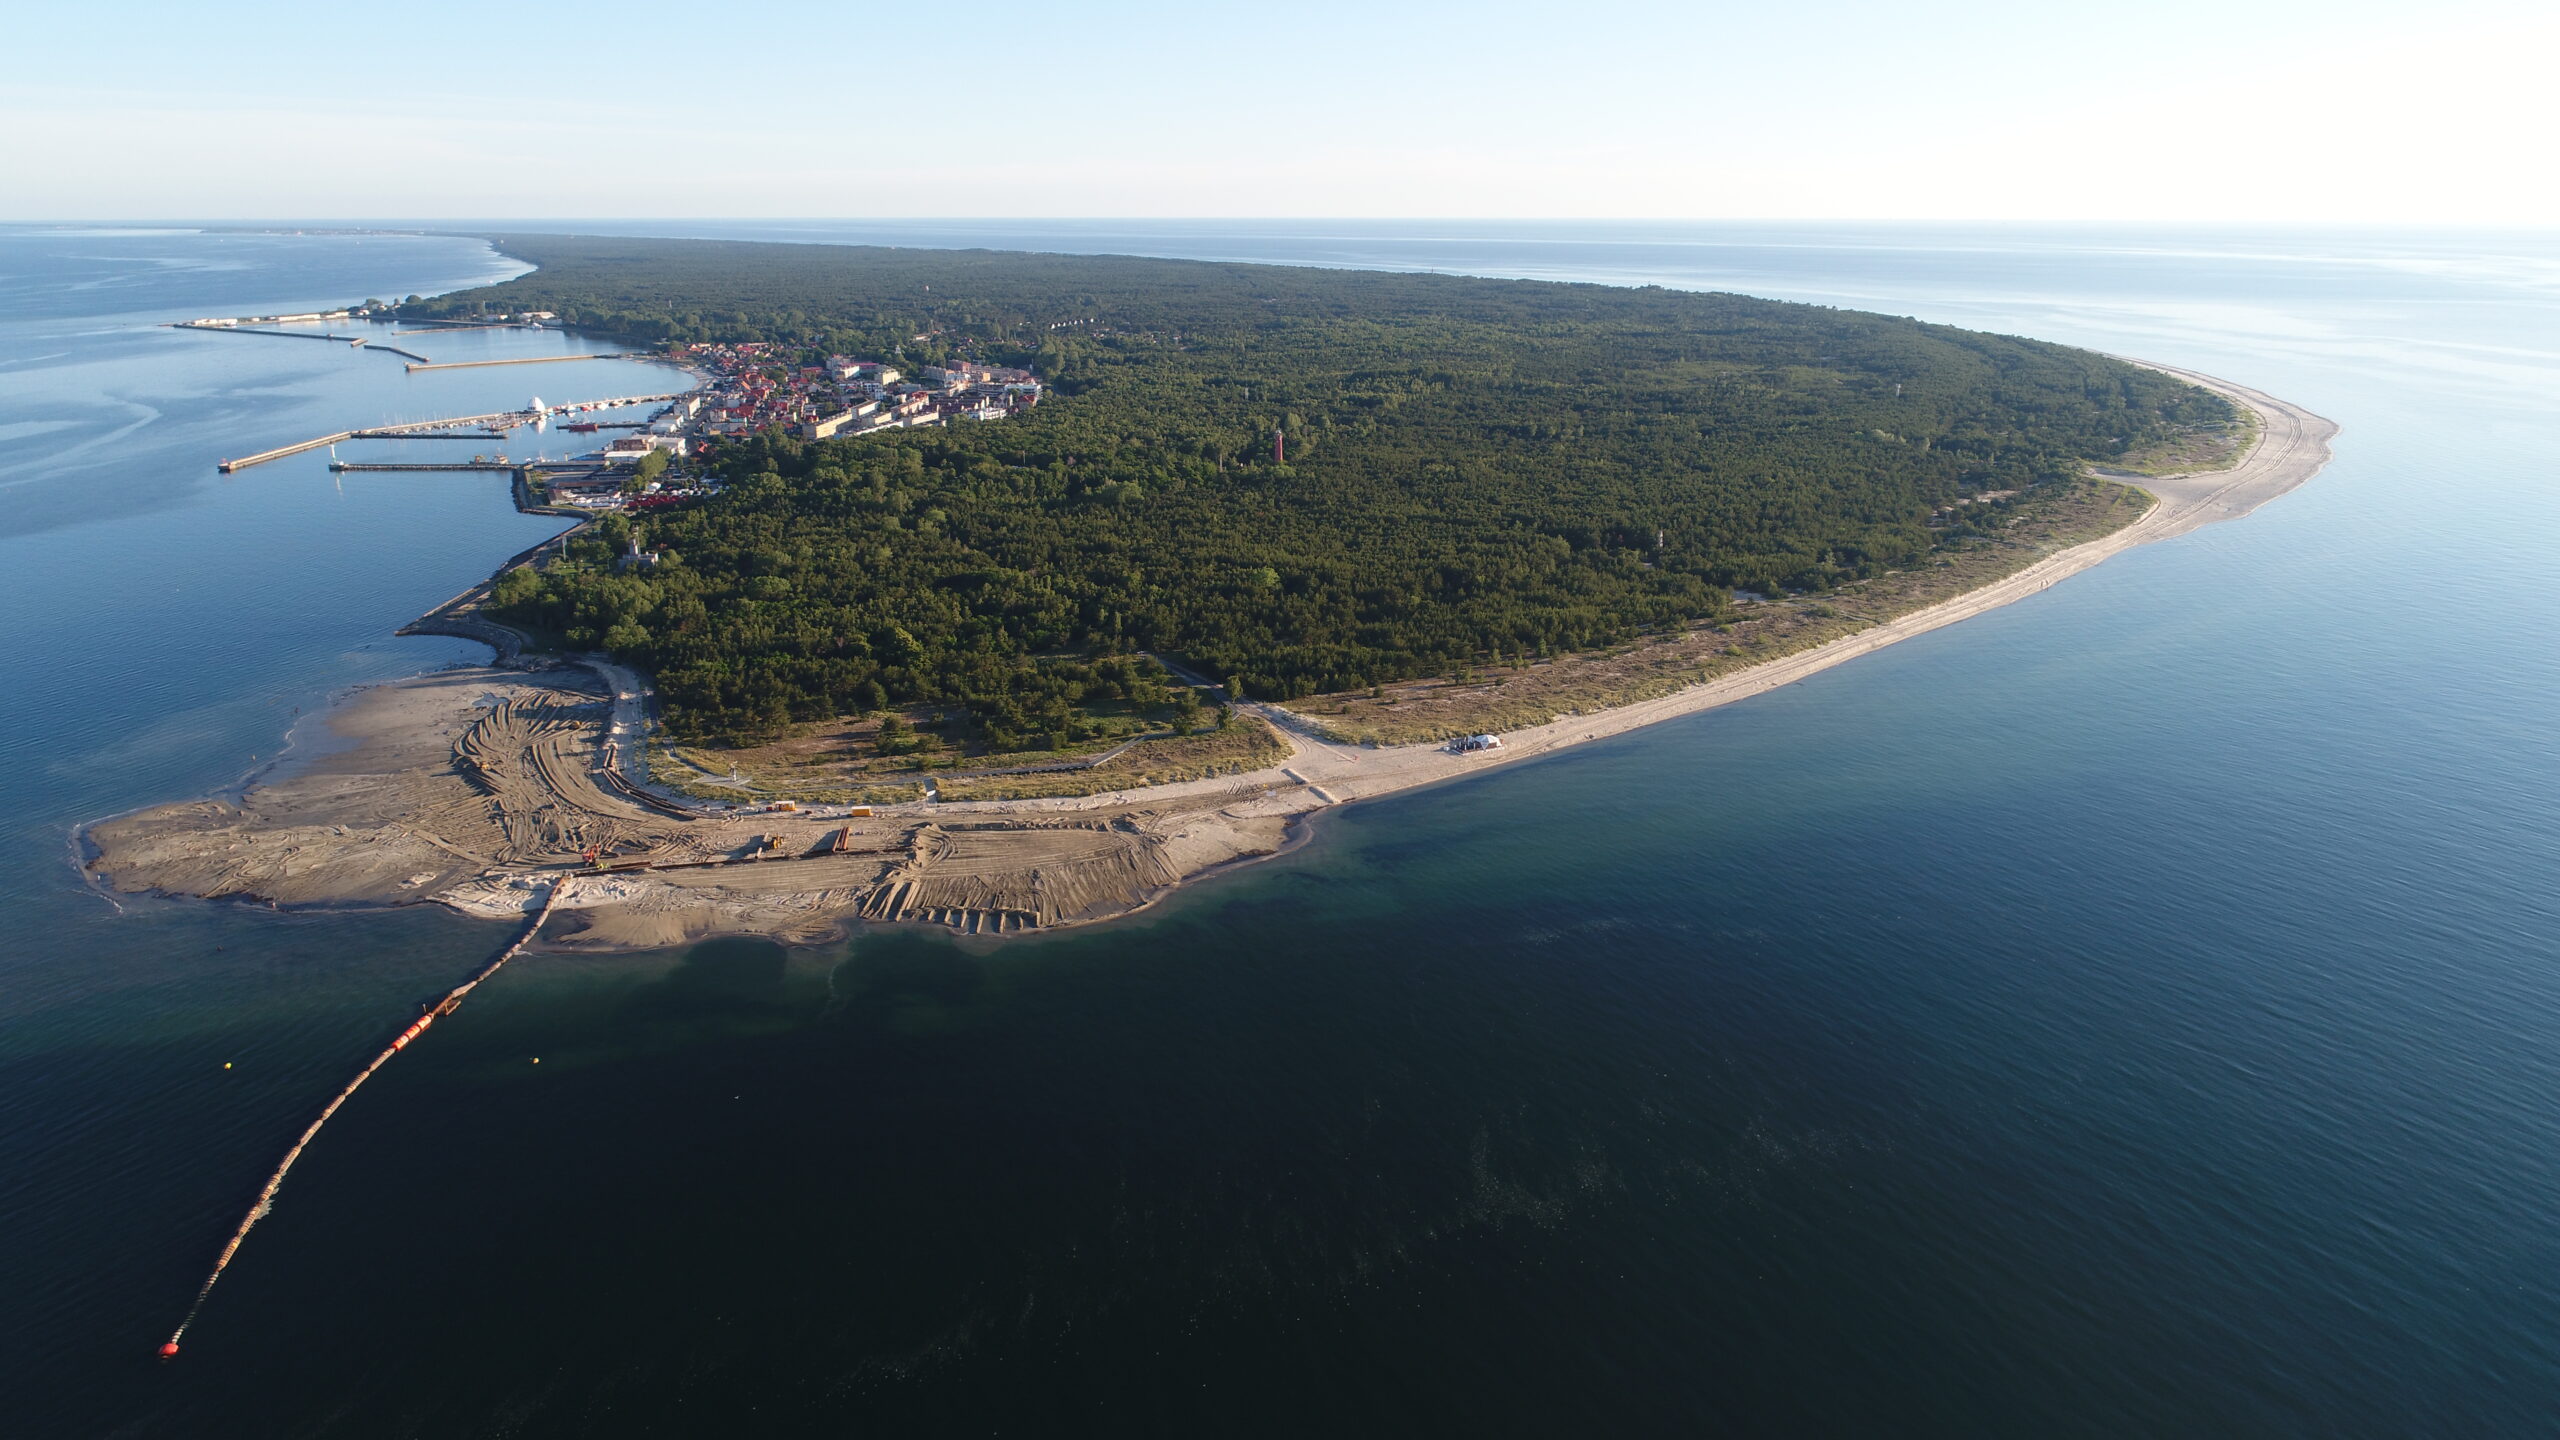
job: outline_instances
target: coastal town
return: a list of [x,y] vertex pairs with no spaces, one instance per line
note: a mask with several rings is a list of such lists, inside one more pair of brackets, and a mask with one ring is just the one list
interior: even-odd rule
[[[590,353],[410,365],[411,371],[594,359],[644,359],[679,364],[702,382],[689,392],[548,404],[537,395],[522,409],[347,429],[217,463],[224,474],[350,440],[508,437],[527,428],[608,439],[598,448],[551,461],[482,454],[457,462],[332,460],[333,471],[489,470],[515,472],[526,507],[588,513],[663,507],[718,491],[707,464],[725,443],[775,430],[809,441],[853,438],[898,429],[1000,420],[1023,414],[1041,402],[1045,386],[1031,371],[954,357],[904,370],[899,362],[832,355],[815,365],[766,343],[693,343],[650,352]],[[270,327],[384,320],[370,301],[366,306],[300,314],[198,319],[172,325],[186,330],[336,341],[424,361],[415,352],[324,329]],[[452,330],[545,329],[557,320],[551,312],[530,310],[444,322],[403,319],[403,324],[441,324]],[[659,406],[642,419],[618,419],[645,404]]]
[[593,511],[656,508],[715,491],[718,484],[699,473],[724,442],[777,429],[810,441],[852,438],[897,429],[1005,419],[1026,412],[1040,402],[1044,386],[1030,371],[958,359],[918,366],[912,378],[893,362],[831,355],[822,365],[794,364],[766,343],[676,345],[663,356],[703,376],[702,388],[672,399],[646,421],[617,426],[609,422],[570,420],[560,427],[571,434],[628,428],[595,452],[575,457],[581,468],[553,471],[534,483],[548,505]]

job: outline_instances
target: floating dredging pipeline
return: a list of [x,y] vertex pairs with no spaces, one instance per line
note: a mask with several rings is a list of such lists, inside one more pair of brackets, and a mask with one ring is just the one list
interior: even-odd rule
[[570,879],[566,877],[554,881],[521,933],[496,957],[402,1029],[320,1112],[284,1155],[229,1238],[182,1320],[156,1352],[165,1361],[178,1355],[182,1340],[253,1227],[270,1212],[275,1198],[289,1172],[326,1123],[379,1070],[421,1036],[438,1019],[454,1012],[473,989],[491,978],[535,938]]

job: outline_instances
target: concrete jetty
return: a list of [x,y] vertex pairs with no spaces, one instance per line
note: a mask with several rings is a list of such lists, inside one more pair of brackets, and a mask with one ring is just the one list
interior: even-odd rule
[[402,429],[370,429],[352,432],[349,438],[359,440],[399,439],[404,440],[508,439],[507,432],[486,429],[436,430],[425,431]]
[[320,333],[278,330],[231,325],[212,325],[193,322],[183,322],[168,327],[205,333],[214,333],[312,339],[358,346],[365,344],[364,339],[327,332]]
[[282,338],[300,338],[342,343],[354,348],[366,348],[400,357],[416,363],[411,368],[431,364],[430,358],[416,352],[386,344],[375,343],[362,336],[352,336],[329,332],[292,331],[257,328],[236,324],[218,324],[202,322],[179,322],[167,327],[200,332],[268,336]]
[[517,463],[501,459],[496,461],[476,460],[467,462],[425,463],[384,463],[332,462],[328,468],[334,472],[422,472],[477,471],[514,472],[522,467]]
[[595,353],[482,360],[476,361],[411,364],[406,368],[412,372],[420,371],[568,362],[586,360],[619,359],[644,359],[651,358],[647,352],[599,352]]
[[218,462],[218,471],[225,474],[329,445],[353,438],[354,432],[344,431],[273,449],[238,459],[225,459]]

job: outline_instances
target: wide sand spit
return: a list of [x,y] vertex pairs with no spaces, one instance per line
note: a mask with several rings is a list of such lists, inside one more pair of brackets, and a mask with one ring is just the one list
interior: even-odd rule
[[1442,745],[1367,747],[1337,743],[1282,706],[1243,703],[1244,716],[1270,724],[1291,747],[1285,762],[1255,773],[1069,799],[907,804],[863,815],[833,806],[786,813],[731,811],[663,791],[646,775],[646,682],[624,668],[593,658],[537,670],[479,667],[443,671],[354,692],[321,719],[332,733],[327,754],[272,773],[237,795],[151,808],[92,824],[83,834],[93,881],[116,892],[231,897],[293,907],[438,903],[489,918],[525,915],[556,885],[571,926],[551,944],[605,950],[662,947],[716,934],[758,934],[807,943],[838,937],[853,920],[939,924],[969,935],[1012,935],[1126,916],[1203,873],[1283,850],[1305,817],[1327,808],[1521,763],[1544,754],[1752,697],[1908,638],[2025,598],[2131,548],[2244,515],[2309,479],[2327,463],[2334,423],[2250,388],[2163,366],[2256,412],[2259,437],[2233,467],[2141,481],[2158,502],[2135,523],[1963,595],[1840,639],[1666,696],[1506,733],[1499,749],[1455,754]]

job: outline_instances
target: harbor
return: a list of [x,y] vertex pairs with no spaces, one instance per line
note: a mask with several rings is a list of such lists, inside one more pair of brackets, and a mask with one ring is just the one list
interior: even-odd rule
[[327,331],[320,332],[279,330],[205,321],[174,323],[167,328],[204,332],[318,340],[344,344],[348,346],[401,357],[412,362],[409,368],[416,369],[428,362],[429,357],[407,349],[373,341],[367,337],[344,335]]
[[670,403],[681,398],[682,391],[551,405],[535,404],[522,409],[342,430],[242,457],[217,461],[217,470],[224,475],[354,439],[393,440],[433,438],[502,438],[507,432],[546,422],[554,416],[612,410],[642,405]]
[[[647,352],[609,352],[437,362],[427,355],[369,337],[330,330],[292,330],[271,327],[304,324],[328,325],[342,320],[389,326],[397,307],[378,310],[363,306],[344,309],[269,316],[209,317],[167,323],[166,328],[195,332],[249,335],[325,341],[401,357],[410,372],[503,365],[552,363],[588,359],[650,359]],[[488,320],[450,321],[425,317],[401,317],[397,323],[428,328],[388,330],[392,338],[507,330],[534,331],[546,329],[555,318],[546,311]]]

